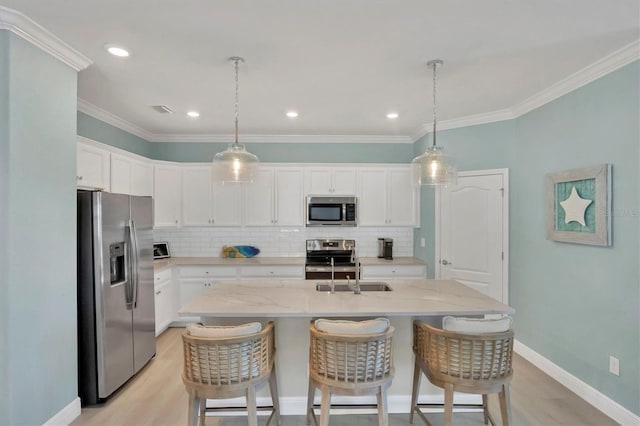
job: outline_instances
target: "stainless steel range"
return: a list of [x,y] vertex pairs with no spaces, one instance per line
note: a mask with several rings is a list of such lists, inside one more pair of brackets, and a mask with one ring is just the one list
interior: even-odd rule
[[306,241],[306,252],[305,279],[331,279],[333,268],[334,279],[355,279],[356,266],[353,260],[355,248],[355,240],[335,239],[315,239]]

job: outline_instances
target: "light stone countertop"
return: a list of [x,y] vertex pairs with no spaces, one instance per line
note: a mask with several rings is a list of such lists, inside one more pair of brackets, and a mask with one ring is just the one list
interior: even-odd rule
[[[232,258],[210,257],[174,257],[166,259],[154,260],[154,271],[159,272],[171,266],[249,266],[253,265],[258,266],[296,266],[305,264],[305,257],[263,257],[258,256],[251,258]],[[397,257],[392,260],[382,259],[374,257],[364,257],[360,259],[362,265],[386,265],[390,266],[397,265],[426,265],[423,260],[413,257]]]
[[514,314],[514,309],[457,282],[449,280],[387,280],[388,284],[394,289],[389,292],[362,292],[359,296],[349,292],[319,292],[315,290],[316,280],[243,280],[216,282],[212,288],[208,289],[191,303],[180,309],[179,315],[184,317],[295,317],[338,316],[394,316],[399,317],[418,316],[469,315],[496,314]]

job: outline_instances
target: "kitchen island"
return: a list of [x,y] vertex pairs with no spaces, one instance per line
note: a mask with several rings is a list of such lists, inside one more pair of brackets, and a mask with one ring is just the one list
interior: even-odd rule
[[[200,317],[205,324],[228,325],[258,320],[262,322],[273,320],[276,326],[277,370],[282,414],[305,414],[308,370],[309,321],[321,317],[358,319],[382,316],[388,317],[395,328],[394,349],[395,377],[389,391],[389,412],[408,413],[410,408],[411,381],[413,372],[412,333],[412,321],[418,317],[437,326],[441,326],[441,318],[446,315],[465,316],[481,316],[487,314],[514,314],[514,309],[455,281],[437,280],[387,280],[393,291],[363,292],[357,295],[352,292],[321,292],[316,290],[316,280],[275,280],[263,279],[258,280],[224,281],[217,282],[191,303],[183,307],[178,314],[182,317]],[[421,390],[420,403],[442,403],[442,393],[424,379]],[[375,397],[360,397],[346,399],[337,396],[332,399],[334,404],[346,401],[361,403],[375,403]],[[456,403],[476,403],[478,399],[474,395],[456,394]]]

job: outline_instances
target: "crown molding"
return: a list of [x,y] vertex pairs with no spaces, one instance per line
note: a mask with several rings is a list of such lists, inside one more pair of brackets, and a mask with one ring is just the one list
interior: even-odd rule
[[[636,40],[619,49],[538,93],[511,107],[500,110],[441,121],[438,124],[438,130],[454,129],[514,119],[602,77],[622,67],[640,59],[640,40]],[[412,135],[254,135],[242,135],[242,143],[413,143],[432,131],[432,123],[425,123],[417,128]],[[206,134],[155,134],[139,127],[78,97],[78,110],[151,142],[231,143],[234,135]],[[0,26],[2,18],[2,9],[0,6]]]
[[148,141],[151,141],[156,135],[113,114],[83,99],[78,97],[77,102],[77,110],[91,116],[106,123],[132,134]]
[[635,41],[615,51],[601,59],[574,73],[544,90],[511,107],[513,113],[515,118],[525,114],[539,107],[594,81],[622,67],[640,59],[640,39]]
[[7,30],[17,35],[56,58],[77,71],[81,71],[93,63],[91,60],[70,46],[25,15],[15,10],[0,6],[0,30]]
[[[278,135],[244,134],[240,137],[240,143],[410,143],[415,142],[408,136],[384,135],[307,135],[303,134],[297,135],[286,134]],[[234,139],[234,135],[202,134],[195,135],[191,134],[183,135],[176,134],[166,135],[160,135],[156,134],[148,141],[153,142],[185,142],[208,143],[232,143]]]
[[[509,108],[491,112],[471,115],[458,118],[440,121],[437,124],[437,130],[445,130],[472,126],[482,124],[503,121],[515,118],[513,113]],[[415,131],[411,139],[414,142],[432,132],[433,122],[422,125]]]

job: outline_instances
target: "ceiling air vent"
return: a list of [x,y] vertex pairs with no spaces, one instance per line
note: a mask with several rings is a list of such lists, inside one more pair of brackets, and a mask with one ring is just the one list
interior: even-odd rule
[[173,113],[173,109],[172,111],[168,106],[164,105],[153,105],[152,108],[158,112],[164,114],[169,114]]

